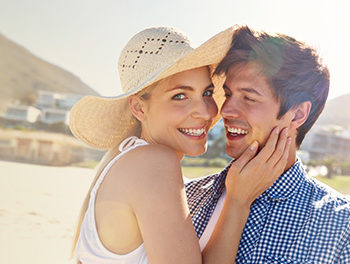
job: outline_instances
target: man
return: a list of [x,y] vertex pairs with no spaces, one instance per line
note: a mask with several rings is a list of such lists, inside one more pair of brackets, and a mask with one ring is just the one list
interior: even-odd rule
[[[284,172],[275,183],[252,203],[250,214],[243,232],[236,258],[236,263],[350,263],[350,215],[349,202],[340,194],[306,175],[300,160],[296,158],[296,153],[306,134],[314,124],[324,107],[329,88],[329,74],[327,68],[323,66],[314,50],[304,44],[284,35],[271,36],[265,33],[254,32],[247,27],[237,28],[233,36],[232,46],[223,60],[216,69],[215,74],[226,73],[226,80],[224,86],[226,100],[221,110],[227,135],[226,153],[234,158],[238,158],[254,139],[263,146],[271,130],[276,126],[288,128],[288,133],[292,140],[287,165]],[[225,186],[226,168],[219,174],[192,181],[186,185],[187,197],[193,221],[198,237],[205,236],[209,237],[220,213],[225,197]]]

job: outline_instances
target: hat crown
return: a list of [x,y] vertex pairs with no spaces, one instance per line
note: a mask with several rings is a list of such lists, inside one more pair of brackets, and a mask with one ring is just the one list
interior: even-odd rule
[[118,68],[122,89],[124,93],[129,94],[137,92],[140,88],[144,88],[151,81],[162,71],[170,65],[186,55],[194,49],[185,35],[175,29],[167,27],[156,27],[146,29],[140,32],[130,39],[130,40],[122,51],[118,63]]

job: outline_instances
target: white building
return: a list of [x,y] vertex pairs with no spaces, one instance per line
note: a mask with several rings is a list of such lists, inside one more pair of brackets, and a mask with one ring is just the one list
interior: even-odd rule
[[29,123],[35,123],[38,119],[40,115],[40,110],[32,106],[14,105],[10,105],[12,106],[8,106],[3,118],[4,119],[8,121],[13,121]]
[[55,93],[54,93],[47,91],[38,91],[38,95],[36,105],[41,108],[50,107],[48,108],[53,108],[55,105]]
[[[61,93],[46,91],[38,91],[38,97],[35,106],[14,105],[8,106],[6,112],[1,118],[9,125],[13,125],[20,124],[26,126],[34,126],[42,124],[50,125],[56,123],[60,123],[62,122],[68,126],[69,112],[72,107],[77,101],[83,97],[83,95],[75,94]],[[39,120],[39,124],[37,123]]]
[[60,109],[48,108],[44,108],[41,110],[40,121],[43,123],[47,124],[51,124],[61,122],[66,123],[64,124],[68,125],[69,113],[69,111],[68,110]]
[[36,106],[41,109],[40,121],[45,124],[51,124],[55,123],[62,122],[68,125],[69,111],[76,102],[84,96],[82,95],[65,93],[61,93],[46,91],[40,90],[42,91],[38,91],[38,96]]
[[38,96],[36,104],[39,108],[53,108],[64,109],[69,110],[79,99],[83,97],[83,95],[76,94],[62,93],[57,93],[48,91],[44,91],[40,90],[42,91],[38,91]]
[[322,158],[327,156],[338,155],[346,157],[350,157],[350,138],[349,134],[345,130],[340,127],[330,126],[325,127],[316,127],[311,130],[306,136],[302,144],[300,149],[309,153],[311,159],[317,159]]

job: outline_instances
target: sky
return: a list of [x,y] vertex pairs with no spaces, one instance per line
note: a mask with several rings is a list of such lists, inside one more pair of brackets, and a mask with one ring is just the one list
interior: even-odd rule
[[157,26],[169,26],[177,28],[185,33],[196,47],[217,33],[233,25],[247,25],[255,30],[261,30],[271,33],[284,33],[309,44],[317,50],[325,63],[329,68],[331,76],[330,99],[346,93],[350,93],[348,62],[350,61],[350,37],[349,33],[350,23],[350,0],[246,0],[242,1],[232,0],[148,0],[0,0],[0,33],[31,51],[34,55],[63,68],[78,76],[81,80],[103,96],[114,96],[121,93],[120,83],[117,68],[118,57],[125,44],[136,33],[148,27]]

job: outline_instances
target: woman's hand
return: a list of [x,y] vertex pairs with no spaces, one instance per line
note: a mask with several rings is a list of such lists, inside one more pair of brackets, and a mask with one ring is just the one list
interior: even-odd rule
[[275,127],[271,133],[265,145],[254,158],[258,148],[258,144],[255,140],[237,160],[233,162],[227,174],[225,185],[227,190],[227,198],[230,199],[244,207],[249,207],[259,195],[269,188],[284,171],[287,162],[291,140],[287,135],[289,130],[285,127],[279,134],[279,128]]

